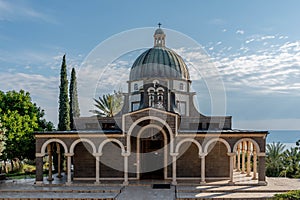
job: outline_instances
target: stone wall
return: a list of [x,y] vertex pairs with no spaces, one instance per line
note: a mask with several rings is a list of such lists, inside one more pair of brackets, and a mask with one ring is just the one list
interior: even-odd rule
[[205,167],[205,171],[206,177],[229,177],[229,157],[227,154],[227,149],[225,145],[221,142],[217,142],[214,146],[212,145],[210,145],[210,147],[208,151],[209,152],[207,156],[205,158],[205,163],[206,163]]
[[179,150],[179,156],[177,159],[177,177],[200,177],[201,175],[201,164],[198,152],[198,147],[193,143],[189,143],[187,142],[182,144]]
[[104,146],[103,150],[103,154],[100,158],[101,163],[100,164],[100,178],[107,178],[109,177],[120,178],[124,177],[124,158],[121,154],[121,151],[118,145],[112,142],[113,143],[108,143]]
[[76,145],[74,152],[73,162],[74,170],[74,178],[94,178],[96,174],[95,173],[95,158],[92,154],[92,150],[89,144],[80,143]]

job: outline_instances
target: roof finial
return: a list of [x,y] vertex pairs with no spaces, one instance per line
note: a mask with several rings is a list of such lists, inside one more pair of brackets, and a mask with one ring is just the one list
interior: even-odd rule
[[158,24],[159,28],[160,28],[162,24],[159,22]]

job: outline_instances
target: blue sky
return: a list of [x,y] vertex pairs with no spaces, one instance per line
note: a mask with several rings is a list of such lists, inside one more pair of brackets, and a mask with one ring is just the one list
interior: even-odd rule
[[[77,1],[55,0],[41,1],[19,0],[0,0],[0,91],[25,89],[30,92],[34,101],[45,110],[47,119],[57,123],[57,104],[59,77],[59,72],[62,55],[66,52],[69,70],[72,66],[79,70],[82,62],[97,45],[112,36],[121,32],[137,28],[150,27],[155,27],[158,22],[163,23],[163,28],[170,29],[183,33],[199,43],[213,60],[220,73],[226,89],[227,101],[226,115],[233,115],[233,124],[235,128],[258,129],[285,129],[300,130],[300,14],[299,10],[300,2],[295,0],[286,2],[270,0],[264,1],[181,1],[177,0],[167,1],[107,1]],[[200,106],[205,114],[209,114],[209,109],[205,108],[207,104],[200,99]],[[84,91],[79,91],[79,99],[84,99]],[[80,105],[83,113],[88,113],[84,107]],[[192,55],[183,53],[182,57]],[[152,43],[152,34],[149,39]]]

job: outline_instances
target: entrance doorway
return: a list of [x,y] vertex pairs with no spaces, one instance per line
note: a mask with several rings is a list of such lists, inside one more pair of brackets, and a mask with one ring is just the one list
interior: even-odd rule
[[157,129],[150,128],[145,130],[146,134],[143,133],[141,138],[140,139],[140,162],[141,166],[140,177],[142,179],[164,179],[164,138],[162,133],[157,131]]

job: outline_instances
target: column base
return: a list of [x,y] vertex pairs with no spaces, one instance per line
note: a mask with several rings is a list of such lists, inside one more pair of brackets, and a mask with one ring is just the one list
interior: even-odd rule
[[230,181],[229,180],[228,185],[234,185],[236,184],[232,181]]
[[39,185],[39,186],[43,185],[43,181],[35,181],[35,185]]
[[72,182],[66,182],[67,187],[68,186],[72,185]]
[[62,178],[64,176],[61,175],[57,175],[57,178]]
[[53,181],[55,179],[51,178],[47,178],[48,181]]
[[241,174],[245,174],[246,173],[242,171]]
[[95,185],[100,185],[100,181],[96,182],[98,181],[94,182]]
[[175,186],[176,184],[177,186],[177,181],[172,181],[171,184]]
[[267,185],[267,182],[265,181],[258,181],[258,185],[265,186]]
[[126,186],[129,184],[129,181],[123,181],[123,185]]
[[202,181],[201,180],[200,185],[206,185],[206,181]]
[[251,175],[249,174],[247,174],[246,177],[251,177]]
[[257,178],[253,178],[250,180],[257,180]]

